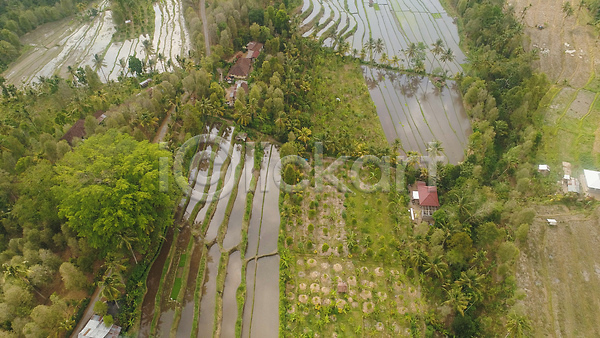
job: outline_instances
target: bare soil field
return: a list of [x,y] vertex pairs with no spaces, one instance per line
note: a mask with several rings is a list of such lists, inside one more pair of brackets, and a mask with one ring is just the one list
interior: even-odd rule
[[[521,255],[517,270],[517,285],[524,290],[525,295],[522,301],[529,317],[536,337],[600,337],[600,296],[600,257],[597,253],[600,242],[600,210],[597,209],[589,215],[581,211],[570,210],[564,206],[539,206],[537,216],[530,229],[527,243],[521,246]],[[545,218],[555,218],[559,222],[557,226],[552,227],[547,224]]]

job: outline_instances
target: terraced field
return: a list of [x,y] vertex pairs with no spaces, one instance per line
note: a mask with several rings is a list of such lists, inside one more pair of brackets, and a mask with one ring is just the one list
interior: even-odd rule
[[[75,69],[88,65],[97,71],[102,81],[116,80],[121,72],[128,73],[120,64],[121,59],[127,60],[129,56],[135,56],[143,60],[147,58],[142,41],[151,40],[155,55],[162,54],[165,58],[165,62],[157,61],[156,70],[161,71],[165,70],[169,59],[176,63],[176,56],[186,56],[192,45],[184,22],[182,2],[178,0],[163,0],[154,4],[155,18],[155,30],[153,36],[143,36],[122,42],[115,42],[112,38],[116,30],[113,22],[108,0],[102,0],[97,6],[99,13],[94,19],[88,22],[80,23],[71,18],[43,25],[22,37],[21,42],[31,47],[2,74],[10,83],[18,86],[30,84],[38,81],[39,77],[48,77],[57,75],[65,78],[69,76],[69,66]],[[96,54],[104,58],[104,65],[97,68],[93,61]]]
[[201,139],[192,158],[188,181],[191,188],[190,194],[180,204],[184,220],[182,228],[176,229],[172,239],[168,238],[154,266],[148,281],[148,291],[143,304],[139,336],[176,337],[231,337],[241,331],[243,337],[264,337],[277,336],[279,323],[278,306],[279,257],[277,251],[277,244],[279,229],[279,193],[280,169],[278,149],[266,144],[260,168],[255,168],[254,144],[232,144],[233,128],[217,125],[207,128],[208,137]]
[[[387,65],[402,68],[410,68],[408,48],[411,43],[424,43],[426,47],[424,64],[427,73],[445,71],[448,76],[462,71],[461,64],[467,60],[460,49],[457,27],[438,1],[421,1],[377,0],[370,6],[368,1],[340,0],[307,0],[302,7],[302,36],[318,39],[326,46],[335,46],[341,38],[350,44],[349,55],[366,54],[369,59],[367,42],[372,38],[383,42],[382,51],[373,52],[373,60],[381,64],[381,57],[385,55],[390,61],[395,56],[400,60],[397,64],[387,61]],[[400,139],[402,152],[417,151],[425,156],[428,142],[439,140],[444,148],[443,155],[453,164],[462,160],[471,130],[470,123],[464,109],[461,96],[453,81],[445,80],[443,85],[434,85],[429,77],[408,75],[396,71],[364,66],[364,77],[375,105],[388,142],[392,144]],[[442,39],[444,48],[452,51],[454,59],[443,61],[439,53],[434,54],[432,46],[438,39]]]
[[[438,1],[434,0],[425,1],[413,0],[405,2],[398,0],[376,0],[371,7],[369,1],[355,0],[306,0],[302,9],[305,17],[301,25],[303,36],[318,38],[327,46],[331,46],[335,44],[336,39],[341,38],[350,43],[350,51],[356,49],[359,53],[370,38],[377,39],[382,39],[384,43],[383,50],[374,57],[377,61],[384,52],[390,59],[397,55],[401,60],[398,65],[408,66],[408,58],[405,51],[411,42],[421,42],[430,47],[437,39],[442,39],[446,48],[450,48],[454,54],[454,60],[450,62],[445,62],[428,50],[426,56],[426,67],[429,74],[437,67],[447,70],[450,74],[454,74],[462,70],[460,65],[466,61],[465,56],[459,47],[459,39],[457,27]],[[310,14],[306,15],[309,10]]]

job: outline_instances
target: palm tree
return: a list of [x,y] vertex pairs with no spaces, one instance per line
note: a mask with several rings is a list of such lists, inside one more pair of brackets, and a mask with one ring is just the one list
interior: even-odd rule
[[148,61],[148,65],[150,68],[153,73],[155,69],[155,66],[157,62],[155,58],[150,58]]
[[483,282],[484,276],[480,274],[474,269],[470,269],[466,271],[462,271],[459,279],[454,282],[461,287],[465,292],[469,294],[470,298],[476,301],[482,300],[483,296],[481,291]]
[[160,61],[163,67],[163,71],[164,69],[166,72],[165,63],[166,58],[162,53],[158,53],[157,58],[158,61]]
[[148,40],[144,40],[142,43],[146,58],[147,60],[154,52],[152,42]]
[[459,287],[453,287],[446,291],[448,299],[442,304],[448,305],[453,309],[459,313],[464,316],[464,312],[467,308],[469,303],[469,299],[462,291]]
[[508,332],[506,336],[517,337],[519,338],[524,337],[528,337],[531,330],[531,325],[529,319],[513,310],[509,313],[507,323],[507,330]]
[[390,64],[389,63],[389,59],[387,53],[383,53],[380,58],[380,63],[386,65]]
[[442,153],[444,152],[444,148],[443,148],[441,143],[439,140],[435,140],[428,143],[426,149],[430,156],[437,157]]
[[103,297],[107,299],[107,301],[115,301],[117,308],[119,308],[117,300],[121,293],[119,289],[126,287],[121,280],[120,276],[117,273],[116,277],[115,274],[105,275],[102,281],[98,283],[102,290],[100,294]]
[[418,164],[419,164],[420,159],[421,155],[419,152],[413,151],[408,151],[407,154],[408,159],[407,164],[407,166],[414,166]]
[[378,38],[374,43],[373,48],[376,53],[381,54],[383,51],[385,46],[383,40],[380,38]]
[[352,55],[355,59],[359,54],[359,53],[358,49],[354,48],[352,50]]
[[408,59],[412,61],[418,54],[418,46],[416,43],[412,42],[411,42],[406,50],[403,50],[406,55],[407,55]]
[[376,42],[371,36],[362,48],[365,49],[369,52],[370,59],[372,62],[373,58],[373,51],[375,47],[376,43]]
[[440,54],[444,53],[444,43],[442,39],[437,39],[435,43],[432,44],[432,47],[431,52],[436,56],[440,55]]
[[452,62],[454,59],[454,55],[452,49],[449,48],[441,55],[440,60],[444,62]]
[[202,98],[201,100],[197,101],[196,106],[201,115],[201,119],[204,121],[206,117],[207,116],[211,115],[211,113],[214,109],[215,108],[210,100],[206,98]]
[[37,294],[43,298],[47,298],[39,292],[35,286],[31,284],[31,283],[27,277],[28,269],[24,265],[20,264],[14,264],[4,263],[2,267],[4,268],[4,274],[5,280],[9,278],[15,279],[20,281],[31,287]]
[[125,58],[121,58],[120,60],[119,58],[119,63],[122,72],[125,71],[124,77],[125,75],[125,78],[128,74],[129,70],[128,66],[127,61]]
[[302,129],[298,131],[298,139],[304,143],[306,145],[307,143],[310,139],[312,133],[311,130],[305,127],[302,128]]
[[251,113],[245,108],[241,109],[239,109],[235,111],[234,118],[235,118],[237,123],[243,126],[246,126],[251,122],[252,118]]
[[448,269],[448,265],[443,260],[441,255],[438,255],[431,260],[425,263],[424,266],[425,270],[424,271],[425,273],[435,277],[437,277],[441,280],[443,280],[444,276]]
[[125,245],[131,253],[133,257],[136,264],[137,266],[138,262],[134,252],[132,248],[132,244],[131,244],[135,239],[136,238],[125,236],[127,235],[119,235],[119,236],[121,240],[118,245],[117,245],[120,250],[124,244]]
[[390,63],[391,61],[391,65],[398,67],[400,59],[397,55],[395,55],[391,58]]
[[94,54],[93,61],[94,64],[96,69],[98,69],[99,68],[104,76],[106,81],[108,82],[108,81],[105,74],[104,75],[103,67],[107,66],[106,65],[106,64],[103,57],[98,55],[99,54]]

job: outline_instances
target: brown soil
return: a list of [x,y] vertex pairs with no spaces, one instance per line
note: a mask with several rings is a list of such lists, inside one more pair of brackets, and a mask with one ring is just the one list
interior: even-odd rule
[[[583,87],[594,73],[597,68],[597,62],[594,57],[598,52],[598,45],[597,34],[592,26],[587,24],[589,20],[589,15],[585,9],[577,10],[578,2],[573,2],[574,14],[567,18],[562,10],[563,0],[517,0],[512,2],[515,8],[515,14],[518,18],[525,7],[531,5],[526,11],[523,22],[525,27],[525,32],[529,39],[525,46],[526,50],[538,49],[540,58],[535,63],[536,67],[547,74],[551,80],[558,83],[566,80],[572,87]],[[536,27],[541,24],[545,28],[540,30]],[[567,54],[566,51],[574,51]]]
[[[538,214],[531,227],[527,242],[521,248],[521,255],[517,267],[517,285],[525,294],[522,302],[525,306],[536,336],[541,337],[577,336],[586,337],[600,336],[600,328],[597,324],[600,320],[600,258],[597,254],[597,249],[600,244],[600,209],[589,215],[569,211],[566,207],[552,206],[538,207]],[[553,228],[547,225],[545,218],[556,218],[560,223]]]

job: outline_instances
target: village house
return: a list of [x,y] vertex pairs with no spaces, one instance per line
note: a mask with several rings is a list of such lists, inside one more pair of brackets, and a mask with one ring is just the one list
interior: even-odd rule
[[239,58],[229,71],[227,77],[228,81],[232,81],[234,79],[243,80],[247,79],[251,71],[252,65],[252,60],[247,58]]
[[438,198],[437,189],[435,186],[427,186],[425,182],[417,181],[417,190],[412,192],[412,198],[414,202],[418,204],[421,208],[421,217],[426,218],[431,218],[433,214],[440,206]]
[[236,83],[227,90],[226,98],[228,106],[233,106],[234,104],[240,89],[244,90],[247,95],[249,91],[249,90],[247,82],[242,80],[237,80]]
[[[79,119],[61,138],[61,140],[66,140],[71,146],[74,138],[78,138],[83,139],[86,135],[84,123],[85,123],[85,119]],[[97,111],[93,116],[95,117],[99,124],[103,122],[106,117],[103,111]]]
[[119,336],[121,329],[121,327],[114,325],[106,326],[103,320],[103,317],[97,316],[99,315],[94,315],[88,322],[78,335],[78,338],[115,338]]

